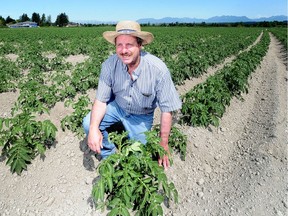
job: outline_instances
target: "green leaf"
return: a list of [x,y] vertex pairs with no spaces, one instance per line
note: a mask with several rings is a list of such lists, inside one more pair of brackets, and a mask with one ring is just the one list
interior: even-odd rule
[[[130,202],[130,197],[132,197],[128,195],[127,191],[125,191],[125,193],[123,195],[125,202],[125,204],[129,204]],[[126,186],[126,188],[127,188],[127,187]]]
[[2,131],[3,125],[3,118],[0,118],[0,131]]
[[43,156],[46,150],[44,145],[40,143],[37,142],[36,144],[36,148],[37,150],[40,154],[41,155]]
[[121,216],[130,216],[129,211],[128,212],[127,208],[123,207],[121,210]]
[[121,202],[120,198],[117,197],[113,199],[109,202],[109,207],[113,208],[113,209],[117,206],[119,206]]
[[25,151],[21,150],[19,152],[20,159],[21,157],[23,161],[25,161],[30,162],[32,159]]
[[154,197],[154,202],[156,202],[160,204],[164,201],[164,197],[162,195],[156,194]]
[[108,216],[116,216],[120,214],[118,214],[119,212],[119,208],[115,207],[117,208],[113,208],[108,214]]
[[131,146],[130,144],[130,148],[133,152],[137,152],[138,150],[138,152],[142,152],[141,148],[139,147],[143,144],[139,142],[134,142]]
[[4,123],[7,128],[9,128],[10,122],[11,120],[7,118],[8,119],[4,119]]
[[112,177],[108,177],[107,179],[106,177],[107,185],[108,183],[109,192],[111,193],[113,189],[113,186]]
[[99,198],[102,202],[104,199],[104,194],[105,190],[104,185],[104,181],[102,177],[99,182]]

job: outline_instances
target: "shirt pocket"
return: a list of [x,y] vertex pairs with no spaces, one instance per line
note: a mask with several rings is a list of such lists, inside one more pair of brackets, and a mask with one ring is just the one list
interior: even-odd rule
[[149,109],[154,108],[156,103],[155,104],[156,99],[155,96],[155,92],[152,88],[148,88],[142,89],[138,87],[136,87],[135,90],[135,94],[136,98],[135,99],[138,106],[144,109]]

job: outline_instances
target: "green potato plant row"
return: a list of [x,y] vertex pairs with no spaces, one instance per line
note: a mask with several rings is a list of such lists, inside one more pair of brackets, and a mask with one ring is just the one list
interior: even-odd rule
[[[155,32],[155,41],[145,48],[148,51],[158,56],[163,60],[164,60],[171,72],[174,83],[180,85],[187,79],[191,79],[194,77],[198,77],[207,71],[208,67],[221,63],[228,57],[232,55],[237,55],[239,51],[245,49],[255,41],[260,33],[262,29],[254,28],[249,29],[235,28],[202,28],[177,27],[173,28],[164,28],[159,31],[149,27],[148,31]],[[162,41],[160,43],[156,41]]]
[[220,119],[223,115],[232,98],[235,97],[241,98],[241,93],[247,93],[249,85],[248,81],[250,76],[260,64],[268,49],[270,38],[267,32],[264,32],[260,42],[249,51],[241,53],[231,64],[226,66],[221,70],[216,73],[216,75],[210,77],[203,83],[199,84],[182,97],[183,103],[181,112],[182,114],[181,123],[193,126],[202,126],[206,127],[210,125],[218,126]]
[[273,28],[269,29],[269,30],[272,34],[276,36],[276,37],[283,45],[285,50],[287,51],[288,49],[288,37],[287,39],[288,35],[287,28],[283,27],[284,28]]
[[[173,79],[176,84],[181,84],[186,78],[190,79],[196,76],[200,76],[208,67],[219,63],[229,56],[235,54],[240,50],[245,48],[255,41],[261,29],[255,28],[201,28],[171,27],[167,28],[159,27],[151,27],[146,29],[150,31],[155,35],[155,41],[144,49],[158,56],[165,61],[171,71]],[[18,55],[16,62],[17,67],[23,70],[30,70],[34,68],[42,73],[51,73],[51,71],[62,71],[66,69],[72,70],[71,65],[67,64],[64,59],[70,55],[87,55],[93,64],[93,67],[99,70],[102,62],[114,51],[114,47],[105,42],[101,35],[104,30],[112,30],[114,27],[97,27],[99,28],[63,29],[50,28],[32,29],[1,29],[0,46],[0,56],[4,56],[12,53]],[[91,71],[91,64],[83,64],[81,70],[85,71]],[[49,58],[49,54],[56,55]],[[79,76],[83,76],[80,70]]]

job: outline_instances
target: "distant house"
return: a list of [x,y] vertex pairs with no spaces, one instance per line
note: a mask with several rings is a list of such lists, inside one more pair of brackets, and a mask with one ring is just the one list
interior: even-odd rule
[[66,27],[78,27],[80,25],[78,23],[70,22],[69,22]]
[[21,22],[10,25],[7,26],[10,28],[31,28],[38,27],[38,24],[35,22],[25,21],[27,22]]

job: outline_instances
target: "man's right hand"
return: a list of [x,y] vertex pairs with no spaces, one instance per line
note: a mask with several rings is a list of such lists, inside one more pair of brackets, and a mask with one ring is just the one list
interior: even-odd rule
[[87,140],[89,148],[93,151],[99,154],[101,153],[101,148],[103,148],[102,142],[103,140],[103,136],[99,129],[95,129],[97,130],[91,130],[89,131],[88,140]]

